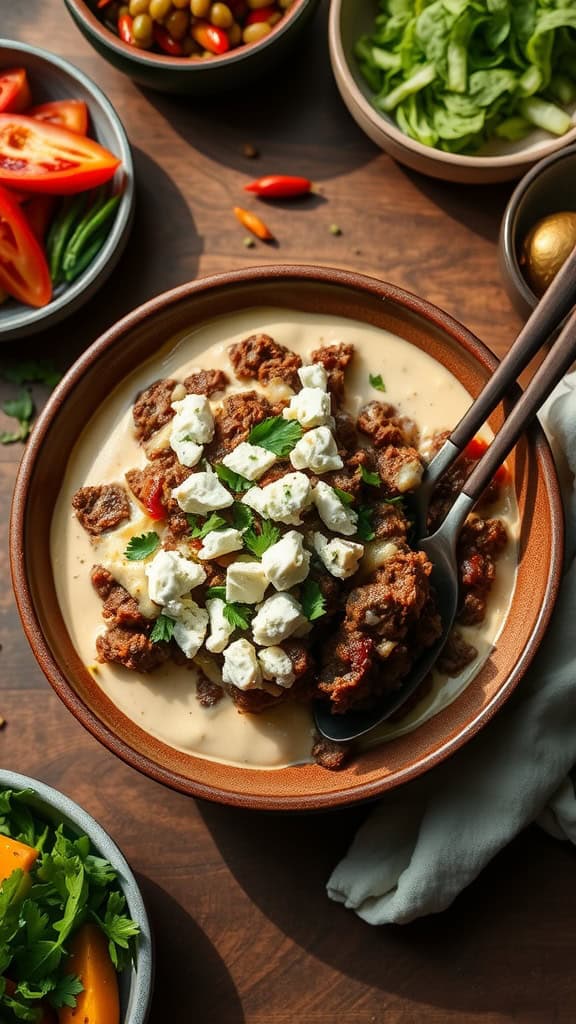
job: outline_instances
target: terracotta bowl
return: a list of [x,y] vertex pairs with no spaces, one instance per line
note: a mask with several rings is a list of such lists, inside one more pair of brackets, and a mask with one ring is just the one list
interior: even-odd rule
[[[541,429],[536,425],[518,447],[510,462],[522,519],[519,568],[514,600],[495,649],[477,676],[456,701],[412,733],[357,756],[341,772],[331,772],[312,764],[273,770],[259,770],[227,766],[177,751],[149,735],[122,714],[98,687],[75,651],[58,607],[50,558],[49,533],[52,513],[74,442],[104,399],[115,386],[177,334],[221,315],[262,306],[346,317],[389,330],[422,349],[450,370],[475,397],[498,364],[494,355],[465,328],[441,310],[392,285],[352,273],[325,268],[280,266],[248,269],[193,282],[155,298],[120,321],[86,351],[62,380],[41,416],[27,446],[17,480],[11,518],[11,563],[17,604],[31,647],[50,683],[77,719],[115,754],[151,777],[189,795],[252,808],[304,810],[333,807],[371,798],[428,770],[474,736],[511,694],[530,663],[546,629],[559,582],[563,543],[563,515],[552,457]],[[501,408],[490,420],[495,431],[503,420]]]
[[[359,37],[372,31],[379,8],[377,0],[330,0],[329,41],[332,67],[340,93],[352,116],[365,133],[380,147],[401,163],[424,174],[453,182],[485,184],[518,178],[540,159],[576,140],[576,123],[563,137],[555,137],[544,131],[534,131],[518,142],[509,143],[502,140],[492,142],[476,155],[465,155],[445,152],[415,141],[402,132],[393,119],[375,107],[370,88],[361,74],[359,65],[354,55],[354,47]],[[571,112],[576,115],[576,107]]]
[[319,0],[294,0],[291,8],[263,40],[238,47],[222,55],[202,61],[171,57],[163,54],[139,49],[122,41],[117,34],[109,29],[95,12],[96,0],[64,0],[69,13],[84,36],[103,58],[141,85],[163,92],[187,95],[205,95],[229,91],[241,87],[246,83],[267,75],[276,75],[278,64],[293,47],[318,6]]

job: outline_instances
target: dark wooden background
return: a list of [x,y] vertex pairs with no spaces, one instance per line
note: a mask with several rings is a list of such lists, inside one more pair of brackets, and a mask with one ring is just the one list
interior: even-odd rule
[[[572,1024],[576,1019],[576,973],[574,965],[576,890],[574,851],[533,829],[518,838],[443,915],[403,927],[372,928],[326,898],[324,884],[365,812],[358,809],[321,816],[287,817],[251,813],[200,803],[164,789],[116,760],[77,724],[49,688],[24,638],[11,593],[7,553],[8,511],[20,450],[14,446],[0,448],[0,712],[8,722],[0,735],[0,763],[45,780],[83,804],[115,837],[141,880],[157,939],[158,969],[152,1024],[456,1024]],[[50,353],[61,369],[119,316],[160,291],[200,275],[267,262],[303,262],[348,267],[395,282],[446,308],[502,355],[520,325],[501,287],[497,263],[497,234],[510,187],[463,187],[432,181],[395,164],[362,135],[342,105],[330,72],[326,39],[327,5],[323,6],[296,57],[275,76],[220,100],[181,100],[143,91],[94,54],[70,21],[60,0],[0,0],[0,34],[50,49],[77,64],[103,87],[123,119],[135,153],[138,207],[134,233],[118,269],[98,297],[64,325],[32,341],[3,346],[0,358]],[[266,208],[266,217],[278,238],[278,247],[246,249],[231,211],[247,178],[271,171],[308,175],[322,186],[322,199]],[[259,147],[261,159],[249,161],[241,152],[245,142]],[[339,237],[329,233],[334,222],[343,230]]]

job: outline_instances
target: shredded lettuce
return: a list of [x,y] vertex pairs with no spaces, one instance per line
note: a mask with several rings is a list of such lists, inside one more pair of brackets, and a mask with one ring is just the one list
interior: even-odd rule
[[567,108],[576,101],[576,3],[572,0],[381,0],[373,32],[359,39],[355,48],[356,59],[374,96],[375,107],[393,116],[401,130],[420,143],[451,152],[475,152],[492,137],[518,141],[536,127],[559,136],[567,133],[573,122]]

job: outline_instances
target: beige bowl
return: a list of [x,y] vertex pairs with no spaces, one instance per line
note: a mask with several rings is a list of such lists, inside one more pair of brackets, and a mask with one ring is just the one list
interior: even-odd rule
[[[536,162],[576,140],[576,125],[562,137],[552,137],[544,131],[535,130],[523,140],[517,142],[493,141],[477,155],[471,156],[449,153],[423,145],[404,134],[392,119],[373,105],[370,88],[364,80],[354,54],[354,46],[358,38],[372,30],[378,9],[377,0],[331,0],[329,24],[329,42],[332,67],[340,93],[353,118],[362,129],[378,146],[400,162],[415,170],[433,177],[456,182],[486,184],[519,178]],[[573,112],[573,121],[576,117],[576,107]]]

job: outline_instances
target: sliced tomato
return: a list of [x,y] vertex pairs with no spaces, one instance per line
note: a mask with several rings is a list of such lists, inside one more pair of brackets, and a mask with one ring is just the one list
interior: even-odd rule
[[120,163],[119,159],[94,141],[63,128],[22,115],[0,114],[0,185],[9,186],[26,191],[56,194],[72,194],[93,188],[110,180]]
[[42,244],[46,235],[47,229],[52,219],[57,199],[51,195],[46,194],[44,195],[31,195],[23,208],[23,212],[29,225],[38,241]]
[[1,71],[0,76],[0,111],[20,112],[25,110],[31,103],[31,93],[25,69],[17,68]]
[[88,130],[88,109],[85,102],[76,100],[63,100],[50,102],[37,106],[31,107],[27,112],[27,116],[62,127],[81,135],[86,135]]
[[52,294],[52,284],[49,270],[44,253],[22,211],[6,189],[0,187],[0,288],[25,304],[40,307],[45,305],[50,301]]

